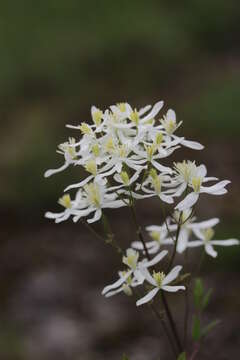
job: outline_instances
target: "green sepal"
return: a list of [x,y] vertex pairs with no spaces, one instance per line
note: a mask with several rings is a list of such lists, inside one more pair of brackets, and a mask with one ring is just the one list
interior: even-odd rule
[[214,320],[211,322],[205,327],[203,329],[201,333],[202,338],[203,337],[205,336],[219,324],[221,323],[221,320],[217,319],[215,320]]

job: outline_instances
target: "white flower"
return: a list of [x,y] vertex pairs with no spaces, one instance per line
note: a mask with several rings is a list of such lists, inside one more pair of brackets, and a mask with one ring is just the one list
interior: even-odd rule
[[206,177],[207,173],[207,168],[203,165],[196,166],[195,162],[185,161],[184,162],[175,164],[176,174],[175,179],[176,183],[180,184],[174,196],[180,196],[188,186],[192,190],[175,208],[181,211],[190,208],[198,201],[200,193],[205,193],[213,195],[222,195],[228,192],[224,187],[231,182],[228,180],[221,181],[214,185],[208,187],[201,185],[204,183],[209,181],[216,180],[216,178],[212,178]]
[[182,268],[182,266],[175,266],[166,276],[164,272],[155,272],[151,275],[147,269],[145,268],[142,269],[142,273],[145,278],[154,288],[142,298],[137,301],[136,304],[138,306],[142,305],[152,300],[160,290],[171,292],[175,292],[179,290],[184,290],[185,286],[168,285],[177,278]]
[[194,232],[200,240],[191,241],[188,243],[188,247],[193,247],[204,246],[206,253],[212,257],[216,258],[217,254],[217,253],[214,249],[213,245],[218,246],[226,246],[239,245],[240,241],[236,239],[218,240],[213,240],[214,235],[215,233],[212,227],[208,227],[206,226],[201,228],[197,227],[194,228]]
[[169,219],[169,223],[168,227],[169,231],[176,231],[178,227],[178,223],[180,222],[180,229],[178,239],[177,248],[177,252],[179,253],[183,253],[188,246],[191,235],[196,231],[210,227],[212,227],[219,223],[219,219],[217,218],[213,218],[205,221],[199,222],[195,222],[196,218],[196,217],[191,216],[192,212],[192,209],[187,209],[181,212],[177,210],[174,212],[173,216],[175,219],[175,223],[171,224]]
[[60,168],[47,170],[44,174],[45,177],[49,177],[55,174],[64,170],[71,164],[75,163],[77,156],[75,149],[73,146],[75,143],[76,142],[74,138],[69,138],[69,141],[61,144],[59,145],[59,149],[57,152],[63,155],[64,155],[65,161],[65,162]]
[[128,267],[128,270],[121,274],[119,274],[119,279],[112,284],[105,287],[102,292],[102,295],[109,296],[107,295],[110,291],[110,296],[117,294],[123,290],[122,286],[125,284],[127,279],[132,279],[128,284],[131,288],[131,285],[136,286],[141,285],[145,279],[142,273],[142,270],[155,265],[161,261],[165,257],[168,252],[166,250],[161,252],[157,255],[151,260],[143,259],[142,261],[138,261],[139,257],[139,253],[135,250],[130,248],[126,252],[126,256],[123,256],[122,262]]
[[164,202],[171,204],[173,203],[173,198],[171,195],[172,191],[168,190],[163,190],[164,187],[169,185],[169,182],[171,182],[171,178],[167,175],[163,175],[163,174],[158,175],[156,170],[152,168],[149,173],[149,175],[145,181],[141,184],[137,184],[136,191],[139,190],[143,191],[146,195],[145,195],[138,193],[133,192],[133,197],[137,199],[142,199],[147,197],[156,196],[157,196]]
[[[166,225],[165,223],[164,225],[160,226],[156,226],[152,225],[145,228],[149,233],[149,234],[152,239],[152,241],[150,241],[146,242],[146,246],[148,250],[148,253],[151,254],[157,253],[162,246],[167,245],[173,244],[173,241],[171,237],[168,237],[168,231]],[[145,252],[142,242],[138,241],[134,241],[131,245],[134,249]]]

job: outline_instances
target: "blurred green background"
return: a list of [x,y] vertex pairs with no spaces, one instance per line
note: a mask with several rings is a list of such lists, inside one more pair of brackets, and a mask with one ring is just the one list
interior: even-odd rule
[[[20,281],[17,275],[23,268],[27,274],[40,265],[43,255],[34,240],[48,222],[42,218],[45,211],[53,208],[65,185],[78,175],[77,171],[58,175],[47,180],[43,178],[44,171],[60,164],[62,160],[55,153],[56,146],[73,133],[64,127],[66,123],[77,124],[90,118],[90,106],[94,104],[102,108],[116,102],[127,101],[137,107],[163,99],[166,105],[175,109],[178,116],[184,123],[180,132],[190,138],[202,141],[207,148],[201,153],[186,151],[183,156],[206,162],[209,169],[209,174],[232,180],[229,193],[224,199],[204,199],[199,209],[202,216],[221,216],[223,220],[218,236],[229,236],[240,237],[239,224],[240,192],[239,188],[240,172],[239,147],[240,125],[239,113],[240,93],[240,48],[239,44],[240,26],[240,3],[234,0],[148,1],[110,1],[44,0],[40,2],[11,0],[0,4],[0,125],[0,183],[2,259],[13,255],[17,258],[15,267],[2,265],[2,269],[7,275],[2,289],[4,309],[9,309],[11,297]],[[219,269],[239,271],[239,250],[234,248],[226,250],[217,263]],[[16,359],[17,355],[11,353],[8,346],[2,346],[3,358]],[[12,337],[7,335],[0,343]],[[22,240],[16,238],[20,232]],[[15,249],[16,241],[21,241]],[[50,238],[55,238],[54,231]]]

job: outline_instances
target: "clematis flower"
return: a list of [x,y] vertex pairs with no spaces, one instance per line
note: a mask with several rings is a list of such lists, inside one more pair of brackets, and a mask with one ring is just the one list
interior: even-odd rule
[[180,285],[178,286],[174,285],[170,285],[171,282],[177,278],[182,268],[182,266],[175,266],[167,275],[163,272],[155,272],[151,275],[149,271],[145,268],[142,269],[142,273],[145,279],[150,284],[154,287],[154,288],[143,297],[136,302],[136,305],[139,306],[151,301],[157,294],[160,290],[165,291],[172,292],[176,292],[179,290],[185,290],[185,286]]
[[197,166],[194,162],[187,161],[189,162],[183,161],[185,162],[175,164],[175,183],[178,183],[180,185],[176,191],[175,196],[179,196],[186,190],[187,186],[192,190],[175,208],[181,211],[190,208],[195,205],[199,198],[200,193],[204,193],[214,195],[222,195],[228,192],[224,187],[231,182],[228,180],[221,181],[214,185],[210,186],[203,186],[202,184],[209,181],[216,180],[216,178],[206,177],[207,171],[205,165],[201,165]]
[[[146,242],[146,246],[149,254],[154,254],[158,252],[161,248],[162,246],[167,245],[173,245],[174,243],[172,238],[168,236],[168,230],[166,226],[166,224],[165,224],[161,226],[155,226],[153,225],[145,227],[149,234],[152,239],[152,241],[150,241]],[[135,241],[131,243],[131,247],[139,251],[141,251],[145,252],[142,242],[138,241]]]
[[239,240],[235,239],[219,240],[213,240],[215,232],[213,228],[212,227],[198,228],[195,227],[194,232],[200,240],[191,241],[188,243],[188,247],[191,248],[200,246],[204,246],[206,252],[209,256],[213,257],[217,257],[217,252],[214,248],[213,246],[227,246],[238,245],[240,244]]
[[141,285],[145,279],[142,273],[142,269],[154,266],[158,263],[165,257],[168,252],[166,250],[161,252],[157,255],[151,260],[143,259],[142,261],[138,261],[139,259],[139,252],[131,248],[128,248],[125,257],[124,255],[122,261],[129,269],[123,273],[125,274],[120,274],[118,280],[112,284],[107,286],[103,289],[102,294],[106,296],[110,292],[110,296],[118,293],[123,291],[123,285],[126,284],[127,279],[131,279],[131,282],[127,284],[130,286],[132,282],[134,286]]

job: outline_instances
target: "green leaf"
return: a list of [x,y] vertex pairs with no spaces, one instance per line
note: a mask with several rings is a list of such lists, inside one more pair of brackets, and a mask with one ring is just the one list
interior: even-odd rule
[[203,284],[201,278],[197,278],[195,281],[194,292],[194,299],[195,307],[199,309],[201,308],[202,299],[204,291]]
[[186,360],[187,358],[186,359],[186,354],[187,353],[183,352],[178,356],[177,360]]
[[122,358],[122,360],[129,360],[129,358],[124,354]]
[[201,337],[202,333],[201,335],[201,326],[200,319],[195,315],[194,314],[193,321],[192,336],[194,341],[198,341]]
[[221,323],[221,320],[217,319],[211,322],[205,327],[203,329],[201,335],[204,336],[205,336],[219,324]]
[[204,296],[202,300],[202,304],[201,305],[202,309],[205,309],[206,308],[208,304],[213,291],[212,289],[209,289],[205,295]]

